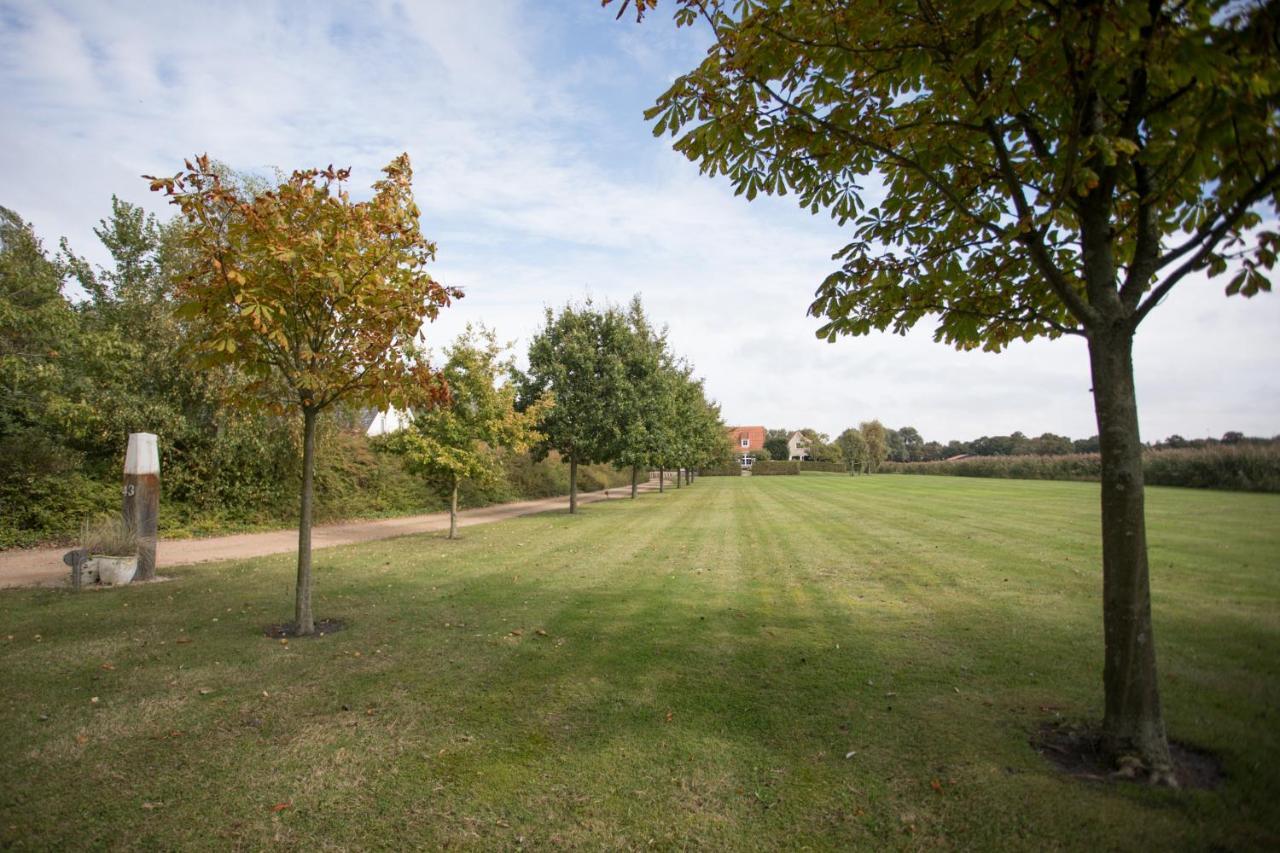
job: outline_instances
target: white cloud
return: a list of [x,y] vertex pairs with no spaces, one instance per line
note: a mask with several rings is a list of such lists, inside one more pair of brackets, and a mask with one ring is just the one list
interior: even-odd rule
[[[90,228],[108,211],[111,192],[160,212],[139,174],[176,171],[183,157],[204,151],[241,169],[352,164],[357,192],[377,178],[377,169],[404,149],[413,156],[426,233],[440,242],[439,277],[468,291],[431,331],[440,342],[469,321],[484,321],[507,339],[528,336],[540,323],[542,306],[590,294],[620,302],[640,291],[652,316],[669,324],[674,347],[690,357],[731,421],[815,427],[832,433],[872,416],[941,439],[1020,430],[1088,435],[1094,430],[1084,345],[1076,339],[1016,346],[1005,354],[959,353],[931,342],[927,331],[844,340],[831,345],[813,339],[818,322],[805,314],[813,289],[833,265],[829,255],[844,242],[834,224],[796,209],[790,199],[745,202],[651,137],[639,114],[674,74],[701,59],[700,37],[659,20],[637,28],[590,4],[379,2],[358,6],[277,2],[214,4],[9,3],[0,14],[0,76],[7,96],[0,104],[0,201],[33,221],[48,245],[66,234],[78,250],[100,257]],[[1153,439],[1172,433],[1280,432],[1280,383],[1271,378],[1280,308],[1276,297],[1227,301],[1219,284],[1187,281],[1139,334],[1137,369],[1144,431]]]

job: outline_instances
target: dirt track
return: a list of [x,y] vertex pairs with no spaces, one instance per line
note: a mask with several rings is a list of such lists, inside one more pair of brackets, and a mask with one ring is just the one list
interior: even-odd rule
[[[260,533],[240,534],[199,539],[161,539],[157,549],[157,569],[176,566],[293,552],[298,548],[296,528]],[[449,514],[442,512],[423,515],[315,526],[311,535],[314,549],[449,529]],[[0,587],[53,586],[68,583],[69,570],[62,560],[66,547],[0,552]],[[459,527],[488,523],[531,514],[567,509],[568,497],[559,497],[502,504],[459,512]],[[579,504],[629,498],[629,485],[606,490],[579,494]],[[658,488],[656,479],[639,486],[644,492]]]

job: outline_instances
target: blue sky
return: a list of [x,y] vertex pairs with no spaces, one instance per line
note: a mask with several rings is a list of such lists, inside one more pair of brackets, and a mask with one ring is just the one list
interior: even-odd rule
[[[669,325],[673,346],[692,360],[729,422],[839,430],[872,417],[942,440],[1023,430],[1085,436],[1095,432],[1084,342],[1073,340],[1017,345],[1004,354],[960,353],[931,342],[929,329],[821,343],[805,310],[844,236],[829,220],[804,213],[788,198],[744,201],[651,136],[641,112],[668,83],[701,58],[703,34],[674,28],[664,7],[641,27],[590,0],[344,3],[0,2],[0,202],[32,221],[49,247],[65,235],[80,254],[102,258],[91,229],[108,212],[111,193],[168,215],[138,175],[177,171],[183,158],[203,151],[243,171],[333,164],[353,166],[353,192],[372,184],[381,166],[403,150],[411,154],[425,232],[440,244],[436,276],[468,293],[428,331],[436,344],[449,340],[468,322],[483,321],[520,350],[541,321],[542,307],[588,296],[622,303],[639,291],[652,317]],[[1144,436],[1280,433],[1280,379],[1273,367],[1280,352],[1280,297],[1226,300],[1220,282],[1185,281],[1140,330],[1136,358]]]

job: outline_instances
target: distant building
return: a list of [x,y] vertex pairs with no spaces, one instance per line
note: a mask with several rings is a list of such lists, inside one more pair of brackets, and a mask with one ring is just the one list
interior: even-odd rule
[[750,452],[764,449],[766,431],[763,426],[732,426],[727,429],[729,439],[736,457],[743,468],[750,468],[754,459]]
[[400,412],[393,408],[389,408],[385,411],[379,412],[373,417],[366,430],[366,436],[373,437],[396,432],[404,428],[409,424],[410,418],[408,414]]
[[809,451],[811,444],[810,439],[802,433],[798,431],[792,433],[789,437],[787,442],[788,452],[788,458],[791,460],[809,460],[811,457]]

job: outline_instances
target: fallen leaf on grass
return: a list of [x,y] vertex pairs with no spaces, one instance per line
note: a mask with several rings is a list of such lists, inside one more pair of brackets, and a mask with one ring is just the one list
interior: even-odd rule
[[283,811],[292,807],[292,802],[282,802],[274,805],[271,810],[274,813],[279,813]]
[[665,721],[668,723],[672,722],[673,716],[673,712],[669,710],[666,712]]
[[181,637],[174,641],[177,644],[188,644],[192,642],[191,638],[187,637]]
[[549,636],[546,630],[540,628],[535,630],[536,635],[544,637]]
[[153,810],[164,807],[164,802],[143,802],[141,806],[144,810]]
[[115,671],[115,666],[110,663],[103,663],[100,668],[105,671]]
[[938,793],[943,793],[943,787],[941,783],[938,779],[933,779],[930,784],[931,788]]
[[510,632],[511,636],[519,637],[523,635],[523,629],[515,629]]
[[86,744],[89,740],[89,737],[85,733],[81,733],[76,735],[75,739],[77,744],[82,745]]
[[214,691],[210,688],[199,688],[198,693],[203,696],[211,694]]

